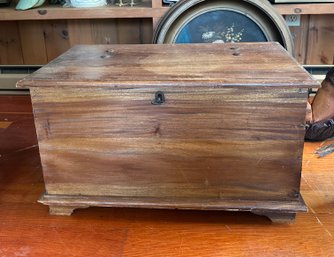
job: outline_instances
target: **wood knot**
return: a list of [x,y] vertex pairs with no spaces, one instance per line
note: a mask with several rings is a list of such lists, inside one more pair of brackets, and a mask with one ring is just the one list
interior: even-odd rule
[[41,15],[46,15],[48,11],[44,9],[39,10],[37,12]]
[[161,134],[160,123],[155,126],[154,134],[157,136],[161,136]]
[[239,56],[240,54],[240,48],[235,46],[228,48],[233,51],[232,55],[235,56]]
[[113,49],[109,49],[105,51],[104,55],[99,56],[103,59],[106,58],[109,58],[113,56],[111,55],[115,52],[114,51]]
[[295,8],[294,11],[294,13],[298,14],[302,13],[302,9],[300,8]]

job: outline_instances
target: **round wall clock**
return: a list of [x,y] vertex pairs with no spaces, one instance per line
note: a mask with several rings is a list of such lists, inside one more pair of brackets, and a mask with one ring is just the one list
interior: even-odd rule
[[216,43],[239,42],[257,42],[276,41],[283,45],[290,53],[293,53],[293,41],[289,29],[281,15],[273,8],[269,2],[260,0],[186,0],[179,2],[170,9],[162,19],[158,25],[153,38],[153,43]]

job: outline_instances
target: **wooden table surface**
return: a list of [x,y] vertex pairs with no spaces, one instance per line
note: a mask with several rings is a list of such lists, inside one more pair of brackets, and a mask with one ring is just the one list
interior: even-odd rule
[[38,203],[37,200],[44,190],[43,180],[29,97],[25,96],[0,96],[0,257],[29,256],[50,256],[54,257],[63,256],[70,257],[74,256],[115,257],[125,256],[164,257],[180,256],[187,257],[208,256],[253,256],[260,257],[281,256],[285,257],[296,256],[334,256],[334,153],[319,159],[314,151],[318,146],[334,143],[334,139],[319,143],[305,143],[302,178],[302,194],[309,208],[309,213],[298,213],[295,224],[272,224],[267,218],[248,213],[208,211],[186,211],[108,208],[92,208],[77,210],[71,217],[53,216],[48,215],[48,207]]

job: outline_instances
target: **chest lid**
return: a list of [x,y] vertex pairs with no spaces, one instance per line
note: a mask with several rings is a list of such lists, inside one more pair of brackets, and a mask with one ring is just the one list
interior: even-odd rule
[[17,87],[104,87],[137,88],[151,86],[186,86],[199,87],[252,86],[279,87],[292,86],[303,88],[318,87],[319,85],[289,54],[280,44],[272,42],[259,43],[194,44],[122,45],[79,45],[75,46],[62,55],[32,74],[17,83]]

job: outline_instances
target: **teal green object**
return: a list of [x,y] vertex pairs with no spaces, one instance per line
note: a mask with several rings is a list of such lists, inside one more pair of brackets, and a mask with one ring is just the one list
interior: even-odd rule
[[20,0],[17,5],[16,8],[16,10],[26,10],[32,8],[37,7],[41,5],[46,1],[44,0]]

